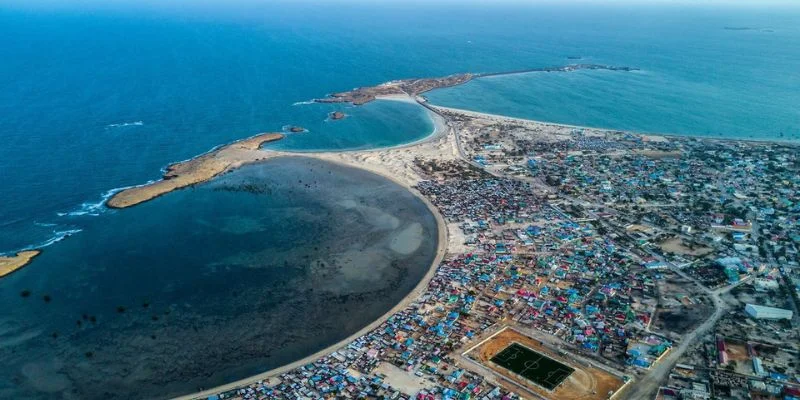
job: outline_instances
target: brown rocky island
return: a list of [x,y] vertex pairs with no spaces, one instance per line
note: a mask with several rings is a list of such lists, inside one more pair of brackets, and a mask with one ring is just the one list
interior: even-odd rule
[[22,251],[13,256],[0,256],[0,278],[4,277],[20,269],[29,263],[34,258],[40,254],[41,250],[28,250],[26,251]]
[[388,82],[377,86],[359,88],[346,92],[335,93],[326,98],[313,100],[319,103],[351,103],[354,105],[362,105],[375,100],[380,97],[387,96],[407,95],[414,96],[436,89],[460,85],[472,80],[476,75],[467,73],[440,78],[432,78],[400,80]]
[[346,116],[344,113],[337,111],[329,114],[329,118],[332,120],[340,120],[345,118]]
[[109,208],[125,208],[139,204],[178,189],[207,181],[223,173],[247,164],[268,158],[269,154],[259,150],[264,143],[280,140],[285,136],[280,133],[263,133],[252,137],[234,142],[189,160],[170,165],[161,180],[140,186],[129,188],[115,194],[106,204]]

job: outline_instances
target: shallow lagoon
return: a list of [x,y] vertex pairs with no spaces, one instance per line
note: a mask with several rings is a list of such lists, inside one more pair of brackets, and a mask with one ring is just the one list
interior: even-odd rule
[[[51,246],[29,266],[0,282],[0,301],[7,309],[0,318],[0,358],[6,367],[0,373],[0,398],[164,398],[235,380],[297,360],[341,340],[380,317],[412,290],[429,269],[437,248],[436,220],[422,201],[397,184],[371,173],[303,157],[288,157],[248,166],[193,189],[178,191],[131,209],[109,212],[93,220],[81,234]],[[20,295],[23,290],[31,290],[27,299]]]

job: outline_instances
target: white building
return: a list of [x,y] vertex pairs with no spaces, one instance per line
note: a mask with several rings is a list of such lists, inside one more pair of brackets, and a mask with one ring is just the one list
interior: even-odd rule
[[782,309],[778,308],[755,305],[751,304],[747,304],[745,308],[745,312],[750,316],[755,319],[792,319],[794,313],[790,310]]

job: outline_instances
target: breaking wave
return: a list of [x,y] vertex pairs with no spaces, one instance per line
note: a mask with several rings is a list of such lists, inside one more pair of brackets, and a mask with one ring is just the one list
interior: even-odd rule
[[107,128],[130,127],[128,126],[142,126],[144,125],[143,121],[134,121],[132,122],[128,122],[111,124],[107,125]]
[[291,129],[295,126],[293,125],[286,125],[282,127],[281,131],[286,134],[303,133],[307,133],[310,131],[307,129],[303,128],[303,130],[299,132],[291,132]]
[[49,246],[53,244],[61,241],[69,237],[78,233],[82,232],[82,229],[70,229],[72,230],[59,231],[55,231],[52,237],[45,241],[37,245],[31,248],[40,249]]
[[61,212],[57,213],[58,216],[63,217],[93,216],[99,216],[103,211],[107,210],[106,203],[113,195],[127,188],[116,188],[108,191],[103,194],[99,202],[85,202],[76,210],[68,212]]

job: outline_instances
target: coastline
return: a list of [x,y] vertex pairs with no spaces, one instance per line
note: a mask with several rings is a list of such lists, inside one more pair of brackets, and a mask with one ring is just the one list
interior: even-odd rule
[[719,137],[705,135],[689,134],[646,132],[627,129],[622,129],[570,124],[522,118],[476,111],[437,105],[431,102],[425,98],[420,104],[424,104],[432,108],[448,112],[457,113],[468,116],[493,120],[502,120],[523,123],[532,123],[541,125],[570,128],[602,131],[627,133],[641,136],[644,138],[656,139],[660,138],[679,139],[684,138],[725,142],[771,143],[792,146],[800,146],[800,140],[771,139],[767,138],[741,138]]
[[429,135],[414,141],[402,144],[380,148],[369,149],[372,150],[386,150],[403,148],[418,145],[439,138],[448,131],[448,125],[446,119],[441,116],[422,104],[418,98],[405,94],[399,94],[397,95],[388,95],[376,97],[377,100],[393,101],[406,103],[415,104],[423,108],[433,124],[433,130]]
[[409,95],[404,93],[376,96],[374,101],[392,101],[418,105],[422,107],[432,123],[433,127],[432,131],[426,135],[418,139],[404,143],[378,147],[339,149],[327,149],[323,148],[319,149],[275,149],[265,148],[264,151],[271,152],[292,154],[310,156],[317,154],[332,153],[344,153],[365,152],[398,149],[422,144],[440,137],[443,133],[447,132],[448,127],[446,121],[440,116],[423,105],[420,101]]
[[394,80],[371,86],[358,87],[345,92],[330,93],[326,97],[311,100],[311,102],[322,103],[350,103],[356,106],[364,105],[385,96],[394,96],[399,95],[418,96],[433,90],[462,85],[479,78],[523,74],[538,72],[570,72],[582,70],[603,70],[629,72],[640,70],[636,67],[618,66],[599,64],[577,64],[573,63],[554,67],[540,67],[509,71],[476,73],[457,73],[443,77],[425,78],[415,78]]
[[[438,209],[414,188],[414,172],[410,161],[414,156],[409,148],[431,143],[443,138],[448,139],[454,133],[447,120],[439,111],[487,119],[499,122],[514,122],[566,128],[589,129],[601,131],[629,133],[653,140],[665,139],[693,139],[723,142],[778,143],[796,147],[800,142],[759,139],[733,138],[636,132],[636,131],[565,124],[527,119],[440,106],[430,103],[424,96],[405,93],[394,93],[374,96],[374,100],[396,101],[417,104],[423,107],[433,122],[433,131],[428,135],[412,142],[380,148],[341,150],[311,150],[306,152],[260,149],[262,144],[282,139],[285,135],[278,133],[265,133],[219,146],[207,152],[188,160],[172,164],[167,167],[161,180],[125,189],[115,194],[105,204],[110,208],[127,208],[153,199],[179,189],[210,180],[224,173],[246,165],[275,157],[292,156],[315,158],[371,172],[403,186],[423,202],[433,214],[436,219],[438,241],[435,259],[427,272],[414,289],[389,311],[354,334],[326,348],[292,363],[246,378],[197,393],[181,396],[176,399],[197,399],[240,387],[287,372],[326,356],[380,326],[391,316],[412,304],[426,292],[429,283],[436,273],[449,248],[449,234],[447,225]],[[39,254],[39,249],[19,253],[14,257],[0,257],[0,278],[23,267]],[[2,274],[5,258],[14,268],[9,272]],[[444,146],[429,149],[446,158]],[[506,74],[526,73],[520,71]]]
[[25,250],[19,252],[12,256],[0,256],[0,278],[5,277],[21,269],[27,265],[36,257],[41,254],[42,250]]
[[383,100],[409,102],[420,104],[434,121],[434,131],[426,137],[414,142],[383,148],[360,150],[302,152],[274,151],[267,149],[274,157],[289,156],[309,157],[349,167],[361,169],[378,175],[400,185],[422,201],[435,217],[438,233],[437,254],[428,271],[413,290],[406,295],[399,303],[380,317],[357,332],[344,339],[321,350],[294,362],[233,382],[174,398],[178,400],[197,400],[226,391],[231,390],[282,374],[327,356],[380,326],[392,315],[404,309],[421,297],[426,292],[429,283],[435,275],[450,246],[450,235],[448,225],[439,211],[433,204],[413,187],[421,178],[410,168],[410,162],[414,157],[408,148],[417,146],[418,153],[424,153],[427,149],[442,158],[458,158],[455,146],[455,135],[444,117],[423,106],[418,99],[405,94],[398,94],[380,98]]
[[379,172],[373,169],[367,169],[353,163],[340,160],[335,160],[317,155],[295,155],[301,157],[307,157],[320,159],[324,161],[348,167],[361,169],[380,176],[393,182],[403,187],[423,202],[436,219],[437,233],[437,246],[436,255],[427,272],[417,285],[397,304],[377,319],[348,337],[317,352],[289,364],[266,371],[262,373],[233,382],[198,392],[173,398],[175,400],[194,400],[203,399],[221,392],[230,390],[273,377],[313,362],[332,353],[341,348],[345,347],[356,339],[377,328],[393,315],[409,306],[425,293],[430,282],[435,275],[441,262],[447,253],[449,236],[447,224],[438,209],[426,198],[409,184],[388,173]]
[[176,190],[207,181],[221,174],[249,163],[262,160],[270,154],[259,150],[261,146],[266,143],[279,140],[285,137],[283,133],[264,133],[227,144],[195,157],[189,160],[172,164],[167,167],[162,179],[142,185],[128,188],[114,194],[106,203],[106,207],[119,209],[133,206],[150,200]]

